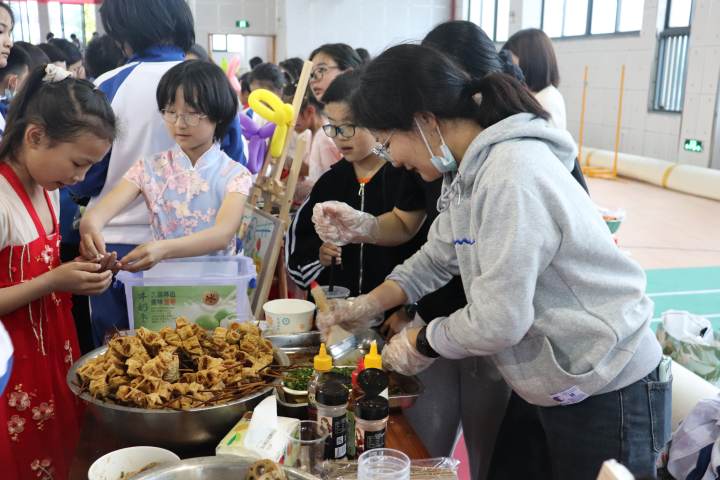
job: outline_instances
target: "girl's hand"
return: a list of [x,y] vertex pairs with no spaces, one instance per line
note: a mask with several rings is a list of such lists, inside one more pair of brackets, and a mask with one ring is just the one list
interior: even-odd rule
[[102,266],[98,263],[76,261],[65,263],[47,273],[48,284],[50,291],[66,292],[78,295],[97,295],[105,291],[110,285],[112,281],[112,272],[108,270],[100,273]]
[[341,261],[342,250],[339,246],[326,242],[320,247],[319,254],[319,260],[322,265],[326,267],[330,266],[333,262],[333,258],[336,258],[335,263],[340,265]]
[[132,272],[136,272],[146,270],[151,268],[161,261],[165,259],[167,252],[164,241],[153,241],[137,247],[120,260],[120,269]]

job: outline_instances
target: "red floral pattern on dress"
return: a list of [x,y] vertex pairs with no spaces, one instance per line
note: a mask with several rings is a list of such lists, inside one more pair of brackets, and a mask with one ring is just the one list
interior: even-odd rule
[[30,466],[32,471],[36,472],[36,477],[41,480],[53,480],[54,469],[52,466],[52,459],[46,458],[42,460],[38,459],[33,460]]
[[27,410],[31,404],[31,395],[26,392],[22,391],[22,383],[14,387],[15,391],[11,392],[8,396],[8,405],[13,408],[20,412]]
[[39,406],[32,408],[32,418],[37,424],[37,428],[42,431],[44,427],[45,422],[53,418],[54,416],[54,401],[50,400],[49,402],[42,402]]
[[13,415],[7,423],[8,428],[8,432],[10,436],[13,441],[18,442],[19,440],[19,434],[25,430],[25,426],[26,420],[18,415]]

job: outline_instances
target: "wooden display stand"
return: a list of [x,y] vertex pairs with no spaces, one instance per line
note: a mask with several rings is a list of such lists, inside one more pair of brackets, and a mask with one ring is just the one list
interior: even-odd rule
[[[298,138],[293,155],[289,175],[283,180],[282,175],[288,148],[287,137],[281,155],[277,157],[273,157],[269,148],[246,207],[250,211],[262,210],[265,214],[277,217],[282,235],[273,235],[265,261],[257,280],[257,288],[252,299],[252,309],[256,319],[263,318],[263,304],[267,301],[275,273],[277,272],[281,297],[287,298],[287,279],[283,260],[280,258],[284,235],[290,223],[290,211],[306,149],[306,141],[302,138]],[[288,129],[288,136],[293,132],[308,84],[313,65],[310,61],[305,61],[297,86],[292,105],[293,111],[292,121]]]

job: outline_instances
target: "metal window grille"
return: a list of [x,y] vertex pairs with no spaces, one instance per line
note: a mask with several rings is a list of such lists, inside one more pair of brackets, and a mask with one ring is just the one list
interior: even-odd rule
[[681,112],[683,107],[690,30],[688,28],[666,30],[660,34],[654,99],[653,104],[653,110],[672,112]]

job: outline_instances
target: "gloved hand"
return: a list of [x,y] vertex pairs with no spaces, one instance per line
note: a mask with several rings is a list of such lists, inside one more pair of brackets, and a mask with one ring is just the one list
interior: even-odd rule
[[382,360],[384,368],[408,376],[415,375],[430,367],[436,359],[425,356],[418,352],[414,344],[420,328],[409,328],[407,327],[391,339],[390,343],[385,346],[382,352]]
[[369,295],[360,295],[359,297],[342,300],[331,300],[328,302],[330,307],[330,312],[325,313],[319,312],[316,319],[317,327],[321,331],[323,338],[327,339],[331,327],[337,325],[348,331],[358,331],[369,328],[371,321],[384,312],[379,302]]
[[376,217],[368,213],[355,210],[346,203],[335,201],[329,201],[316,204],[313,209],[312,221],[315,225],[315,230],[323,241],[342,246],[353,243],[375,243],[379,235],[379,223]]

